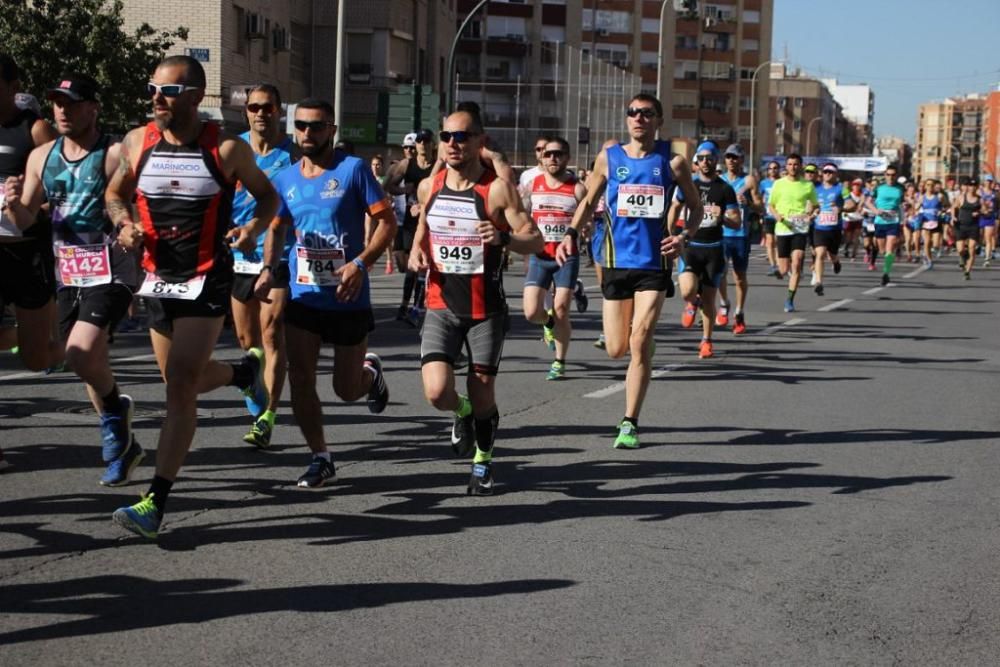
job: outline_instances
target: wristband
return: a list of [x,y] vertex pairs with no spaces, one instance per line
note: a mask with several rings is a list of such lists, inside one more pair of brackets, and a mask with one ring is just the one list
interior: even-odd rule
[[364,261],[359,257],[355,257],[352,261],[360,270],[366,273],[368,272],[368,268]]
[[260,273],[263,273],[265,270],[273,273],[273,268],[270,264],[266,264],[262,266]]
[[571,236],[574,242],[579,238],[579,231],[571,226],[566,229],[565,235]]

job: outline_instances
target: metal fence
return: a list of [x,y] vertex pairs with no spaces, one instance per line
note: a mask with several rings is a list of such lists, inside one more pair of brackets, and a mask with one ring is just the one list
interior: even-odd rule
[[473,101],[479,103],[489,136],[506,152],[515,168],[535,165],[533,147],[536,136],[542,132],[563,136],[571,146],[571,168],[587,167],[605,140],[624,137],[624,111],[631,97],[642,90],[642,78],[578,48],[557,42],[541,42],[540,65],[534,65],[528,57],[507,62],[505,67],[485,67],[485,80],[479,72],[459,72],[456,84],[456,102]]

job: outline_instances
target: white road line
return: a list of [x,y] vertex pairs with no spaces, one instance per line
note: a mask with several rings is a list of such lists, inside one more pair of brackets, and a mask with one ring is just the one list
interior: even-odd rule
[[873,295],[883,290],[885,288],[883,287],[876,287],[862,292],[863,295]]
[[797,325],[808,321],[804,318],[793,318],[782,323],[777,324],[759,331],[756,335],[764,335],[762,336],[770,335],[784,328]]
[[[583,395],[584,398],[592,398],[597,399],[606,397],[625,390],[625,382],[619,382],[599,390]],[[670,364],[655,370],[651,373],[651,378],[658,378],[682,367],[684,364]]]
[[922,266],[918,268],[903,276],[904,279],[910,279],[928,270],[928,266]]
[[822,307],[817,310],[820,312],[828,312],[844,306],[854,301],[854,299],[848,298],[827,305]]
[[[0,376],[0,381],[22,379],[34,377],[45,377],[45,372],[21,372],[12,374]],[[112,365],[120,362],[143,361],[155,359],[155,355],[151,353],[147,354],[131,356],[132,357],[116,358],[112,358]]]

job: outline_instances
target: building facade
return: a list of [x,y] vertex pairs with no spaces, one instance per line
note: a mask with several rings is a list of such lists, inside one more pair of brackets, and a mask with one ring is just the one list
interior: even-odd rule
[[856,144],[856,150],[851,152],[862,154],[870,154],[874,146],[874,124],[875,96],[871,87],[866,84],[843,84],[834,79],[820,79],[835,99],[842,107],[844,117],[853,124],[854,140]]
[[919,106],[916,155],[914,159],[914,175],[919,179],[933,178],[939,180],[956,177],[978,177],[985,168],[984,162],[989,156],[982,150],[987,103],[987,95],[972,94],[961,98],[949,98],[941,102],[930,102]]
[[983,118],[983,158],[982,162],[984,174],[990,174],[996,179],[1000,179],[1000,89],[989,92],[986,96]]
[[813,78],[798,70],[792,70],[780,63],[771,64],[769,87],[770,105],[773,115],[773,122],[764,144],[766,155],[786,155],[792,153],[807,155],[845,155],[858,153],[858,135],[855,127],[845,117],[841,106],[821,80]]

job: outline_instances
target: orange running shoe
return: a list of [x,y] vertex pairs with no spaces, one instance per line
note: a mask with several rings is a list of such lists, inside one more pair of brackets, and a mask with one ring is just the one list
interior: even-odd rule
[[699,350],[699,358],[703,359],[710,358],[714,356],[713,347],[711,340],[702,339]]
[[734,335],[738,335],[746,333],[746,326],[744,317],[743,313],[740,313],[735,316],[735,322],[733,330]]
[[729,306],[720,304],[716,316],[715,321],[715,325],[719,327],[724,327],[728,325],[729,321]]
[[681,322],[682,327],[687,328],[691,328],[694,323],[697,311],[701,307],[700,298],[694,302],[686,302],[685,307],[682,313]]

